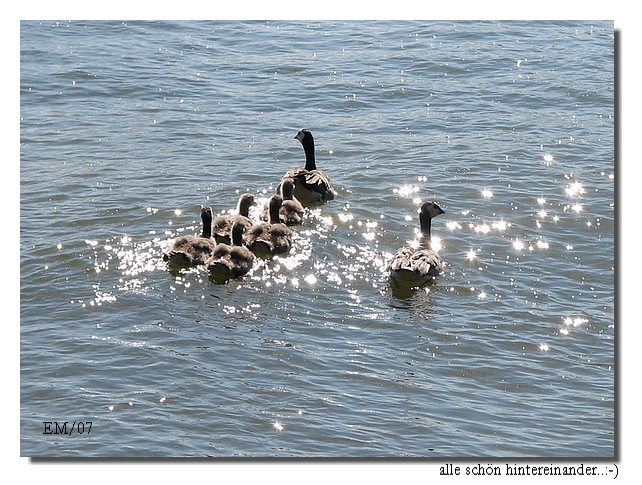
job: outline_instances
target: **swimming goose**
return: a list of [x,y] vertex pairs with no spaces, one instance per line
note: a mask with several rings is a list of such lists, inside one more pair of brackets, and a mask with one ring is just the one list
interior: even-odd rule
[[242,276],[249,272],[254,262],[255,257],[253,253],[245,247],[242,246],[243,236],[245,229],[244,223],[234,222],[232,226],[231,233],[232,245],[222,244],[217,245],[208,263],[208,268],[213,279],[223,281]]
[[292,230],[280,222],[279,211],[283,201],[281,196],[277,194],[272,196],[269,202],[269,222],[260,222],[254,225],[246,232],[244,241],[246,246],[257,255],[261,257],[268,257],[289,252],[292,241]]
[[295,137],[303,146],[306,158],[306,163],[304,168],[295,168],[290,170],[283,176],[282,181],[287,178],[293,179],[295,183],[294,196],[303,206],[318,205],[334,199],[336,194],[330,178],[324,171],[317,169],[316,165],[315,156],[314,140],[311,132],[306,129],[301,129]]
[[[304,209],[300,202],[293,197],[294,189],[294,180],[290,178],[284,178],[280,185],[280,191],[283,202],[279,211],[279,218],[282,223],[289,226],[298,225],[302,223],[304,213]],[[269,221],[269,199],[264,206],[264,208],[259,218],[264,221]]]
[[227,214],[218,216],[214,219],[213,226],[213,232],[216,242],[231,245],[231,240],[230,236],[233,223],[238,222],[242,224],[246,230],[253,225],[249,217],[249,210],[255,203],[254,195],[247,193],[245,193],[240,196],[237,206],[237,214]]
[[176,238],[174,244],[170,250],[163,255],[163,259],[171,265],[178,266],[197,266],[205,263],[206,260],[211,257],[216,244],[212,236],[212,211],[211,207],[202,207],[201,212],[201,216],[203,227],[201,236],[183,236]]
[[425,202],[422,206],[419,213],[421,235],[418,248],[404,247],[397,251],[389,265],[390,279],[398,283],[403,283],[412,286],[421,286],[432,281],[443,269],[443,262],[440,256],[431,248],[431,222],[432,218],[445,212],[434,202]]

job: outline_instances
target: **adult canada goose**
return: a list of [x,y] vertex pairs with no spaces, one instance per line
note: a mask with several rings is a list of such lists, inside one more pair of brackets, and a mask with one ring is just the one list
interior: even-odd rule
[[239,222],[247,229],[252,226],[252,222],[249,217],[249,210],[255,203],[254,195],[247,193],[245,193],[240,196],[237,206],[237,214],[227,214],[218,216],[214,219],[213,226],[213,234],[216,242],[220,243],[231,244],[231,229],[234,222]]
[[[298,225],[303,222],[304,208],[298,200],[293,197],[294,189],[294,181],[290,178],[284,178],[280,185],[280,190],[283,201],[279,213],[280,222],[289,226]],[[260,220],[269,221],[269,201],[268,199],[260,216]]]
[[421,207],[419,214],[421,233],[418,248],[404,247],[397,251],[389,265],[390,279],[395,282],[405,284],[409,286],[421,286],[432,281],[443,269],[443,262],[440,256],[431,248],[431,222],[432,218],[445,212],[434,202],[425,202]]
[[201,212],[201,217],[203,225],[202,234],[199,236],[183,236],[176,238],[174,244],[170,250],[163,255],[163,259],[171,265],[178,266],[197,266],[205,263],[211,256],[216,245],[215,241],[212,238],[212,211],[211,207],[202,207]]
[[290,178],[294,180],[295,185],[294,196],[303,206],[318,205],[334,199],[336,194],[330,178],[324,171],[317,169],[315,155],[314,139],[311,132],[306,129],[301,129],[294,138],[300,141],[304,149],[306,160],[305,168],[295,168],[286,172],[282,179]]
[[277,194],[272,196],[269,202],[269,222],[259,222],[246,231],[244,243],[253,252],[259,256],[264,257],[288,253],[291,247],[292,239],[292,230],[280,222],[279,211],[282,204],[282,197]]
[[208,263],[208,269],[212,277],[216,280],[225,281],[231,278],[237,278],[249,272],[254,262],[255,257],[253,253],[245,247],[242,246],[243,236],[245,229],[245,225],[239,222],[234,222],[231,231],[232,246],[223,243],[217,245]]

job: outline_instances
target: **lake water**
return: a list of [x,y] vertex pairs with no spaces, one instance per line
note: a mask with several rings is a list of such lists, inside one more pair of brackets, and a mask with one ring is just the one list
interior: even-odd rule
[[[85,22],[23,21],[20,30],[20,267],[21,455],[32,457],[423,457],[609,458],[615,454],[614,145],[614,34],[612,22],[185,22]],[[216,215],[234,208],[241,192],[252,192],[262,200],[272,194],[285,170],[303,164],[303,150],[294,136],[301,127],[315,134],[318,165],[333,177],[337,199],[308,212],[289,256],[258,263],[247,277],[222,285],[213,283],[203,269],[170,273],[161,257],[176,236],[200,232],[200,205],[211,205]],[[435,199],[446,213],[432,222],[447,267],[434,286],[406,295],[392,294],[384,268],[395,250],[416,237],[420,204]],[[45,433],[45,422],[66,423],[72,436]]]

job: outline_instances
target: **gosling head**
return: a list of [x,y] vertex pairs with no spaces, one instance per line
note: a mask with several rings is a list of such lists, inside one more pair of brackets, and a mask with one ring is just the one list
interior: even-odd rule
[[247,193],[243,193],[239,199],[238,208],[238,212],[243,215],[247,216],[249,211],[250,207],[256,205],[255,199],[253,194]]
[[292,200],[295,186],[294,180],[289,177],[284,179],[283,180],[281,186],[281,193],[283,200]]

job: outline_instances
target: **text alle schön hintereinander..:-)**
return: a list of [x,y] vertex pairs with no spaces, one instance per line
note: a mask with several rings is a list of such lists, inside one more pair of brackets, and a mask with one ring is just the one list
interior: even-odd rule
[[613,464],[599,465],[587,465],[583,464],[571,465],[555,465],[505,464],[501,465],[493,464],[460,465],[450,464],[446,464],[439,467],[439,475],[444,476],[461,476],[465,475],[470,476],[608,476],[617,477],[618,471],[617,465]]

